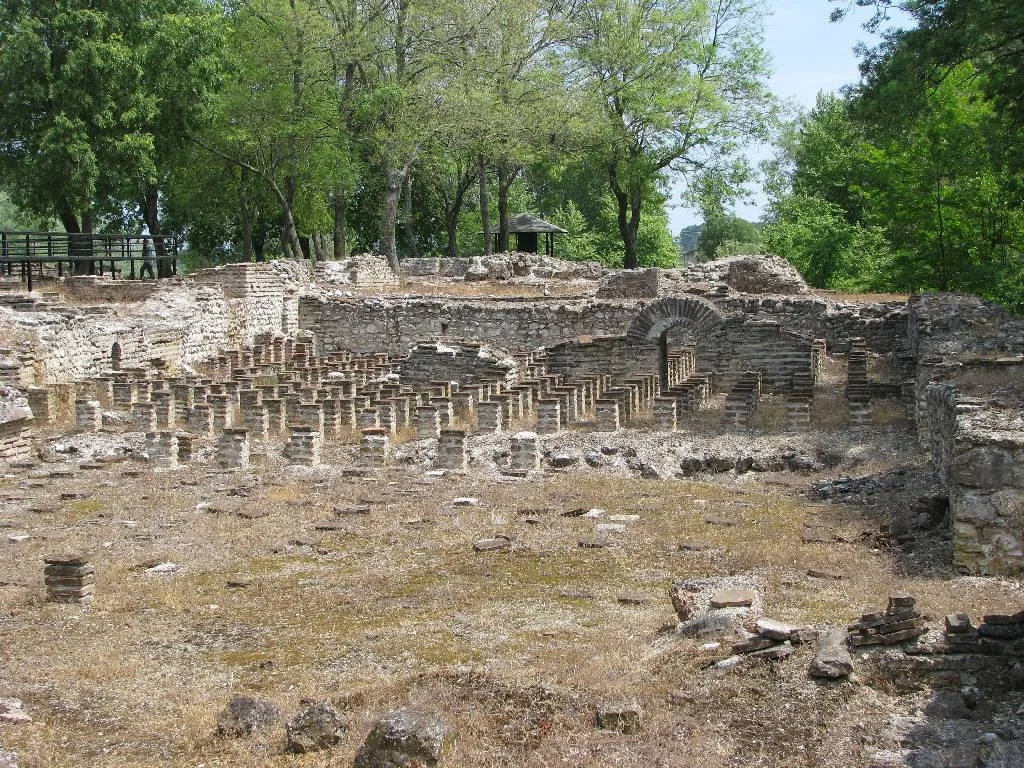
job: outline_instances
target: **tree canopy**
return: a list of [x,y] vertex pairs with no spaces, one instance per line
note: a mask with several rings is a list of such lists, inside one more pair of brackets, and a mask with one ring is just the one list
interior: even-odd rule
[[742,141],[763,134],[772,114],[761,35],[762,8],[753,0],[600,0],[368,0],[100,0],[12,0],[0,12],[0,186],[25,215],[55,216],[69,232],[148,226],[150,232],[178,234],[196,263],[286,255],[315,259],[345,256],[350,250],[375,249],[389,258],[480,251],[491,243],[480,231],[495,232],[499,249],[510,247],[506,222],[514,213],[529,212],[569,226],[560,255],[618,265],[675,264],[678,258],[664,211],[670,178],[736,162]]

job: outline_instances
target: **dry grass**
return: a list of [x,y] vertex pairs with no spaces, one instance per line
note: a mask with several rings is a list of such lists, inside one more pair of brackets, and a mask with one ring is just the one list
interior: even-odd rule
[[[460,731],[456,765],[748,766],[847,765],[856,733],[842,723],[855,715],[873,729],[885,719],[877,698],[852,685],[821,687],[806,680],[807,648],[777,668],[759,667],[725,678],[708,678],[699,669],[719,656],[662,630],[674,617],[665,593],[672,579],[752,572],[766,579],[769,615],[789,621],[844,623],[865,606],[882,606],[890,593],[910,590],[930,613],[995,611],[1019,600],[1009,584],[902,574],[896,554],[853,541],[879,522],[861,510],[812,504],[787,487],[630,480],[595,473],[555,475],[538,482],[482,480],[471,475],[430,479],[399,467],[365,478],[285,470],[255,474],[190,468],[169,473],[124,464],[66,479],[5,480],[0,491],[25,498],[4,513],[34,538],[10,548],[0,580],[25,585],[0,587],[0,695],[22,698],[37,724],[2,731],[3,742],[27,766],[309,766],[348,765],[375,716],[405,703],[441,711]],[[328,754],[300,757],[283,754],[283,729],[251,740],[231,741],[214,736],[214,716],[235,691],[268,697],[293,714],[302,698],[333,698],[345,707],[351,726],[344,743]],[[41,556],[70,548],[90,550],[97,568],[97,598],[92,610],[42,603]],[[636,696],[647,713],[644,733],[628,737],[592,728],[595,700]],[[559,514],[581,505],[641,516],[609,549],[582,549],[576,542],[592,533],[593,521]],[[232,497],[268,515],[254,520],[196,510],[198,501]],[[848,543],[804,544],[803,523],[818,519],[841,531]],[[473,553],[472,541],[501,532],[519,537],[511,553]],[[370,515],[340,515],[349,532],[316,532],[314,523],[358,504],[370,506]],[[176,577],[146,577],[140,567],[167,560],[187,567]],[[56,501],[63,492],[83,494],[54,512],[23,512],[31,502]],[[718,553],[682,553],[676,545],[693,539],[710,543]],[[616,601],[625,591],[648,594],[652,602],[637,606]],[[841,571],[841,581],[810,579],[808,567]],[[739,524],[727,527],[704,523],[710,513],[736,516]],[[478,496],[479,507],[452,507],[452,498]],[[276,547],[299,538],[316,538],[316,547]],[[228,589],[228,578],[249,578],[248,589]],[[523,522],[524,509],[541,519],[535,526]],[[567,591],[592,593],[592,600],[562,595]]]

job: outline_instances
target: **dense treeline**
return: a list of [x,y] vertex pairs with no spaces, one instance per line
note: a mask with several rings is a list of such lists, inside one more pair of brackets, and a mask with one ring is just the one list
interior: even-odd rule
[[[916,0],[899,5],[912,15],[917,26],[884,34],[881,46],[863,52],[862,81],[840,96],[822,95],[814,108],[791,128],[769,182],[770,209],[754,246],[785,256],[815,285],[844,290],[902,291],[961,290],[993,298],[1018,311],[1024,310],[1024,101],[1024,4],[1007,0]],[[898,3],[857,0],[858,5],[877,7],[876,25],[884,24],[886,11]]]
[[480,231],[496,229],[498,249],[508,247],[507,216],[527,210],[570,229],[561,254],[630,266],[678,260],[664,208],[670,181],[734,171],[744,142],[768,136],[774,102],[765,88],[761,0],[257,0],[5,0],[0,11],[0,187],[22,213],[57,220],[68,232],[137,229],[180,235],[195,252],[216,260],[268,258],[279,254],[325,259],[374,247],[389,257],[467,253],[491,247]]

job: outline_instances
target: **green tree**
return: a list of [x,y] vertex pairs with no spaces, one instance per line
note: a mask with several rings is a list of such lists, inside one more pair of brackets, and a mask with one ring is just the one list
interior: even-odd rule
[[624,250],[625,268],[638,267],[638,234],[645,201],[670,172],[694,174],[736,163],[736,151],[742,141],[766,137],[774,103],[764,84],[769,65],[762,44],[762,4],[753,0],[723,0],[710,4],[693,0],[601,0],[583,5],[579,13],[579,42],[576,55],[601,116],[605,142],[605,172],[617,205],[617,223]]
[[0,170],[0,174],[18,204],[41,216],[56,215],[68,233],[91,232],[104,214],[120,213],[127,202],[139,205],[148,220],[157,204],[152,188],[158,183],[162,163],[193,127],[204,107],[218,50],[217,7],[201,0],[144,0],[134,3],[97,3],[84,0],[28,0],[0,5]]

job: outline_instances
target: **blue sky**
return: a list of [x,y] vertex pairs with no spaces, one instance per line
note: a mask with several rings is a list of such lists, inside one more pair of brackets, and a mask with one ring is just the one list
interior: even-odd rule
[[[858,9],[841,22],[829,23],[829,16],[835,5],[825,0],[768,0],[772,11],[766,22],[766,45],[773,59],[774,73],[770,81],[773,92],[779,97],[805,107],[812,107],[819,91],[837,91],[841,86],[859,81],[858,61],[852,49],[859,41],[874,45],[879,39],[864,30],[861,24],[871,16],[869,11]],[[682,227],[701,222],[699,212],[676,204],[669,208],[671,232],[676,235]],[[752,200],[736,206],[736,214],[751,220],[760,219],[766,201],[758,188]],[[773,153],[770,147],[751,149],[750,156],[755,163]],[[677,195],[671,203],[679,203]]]

